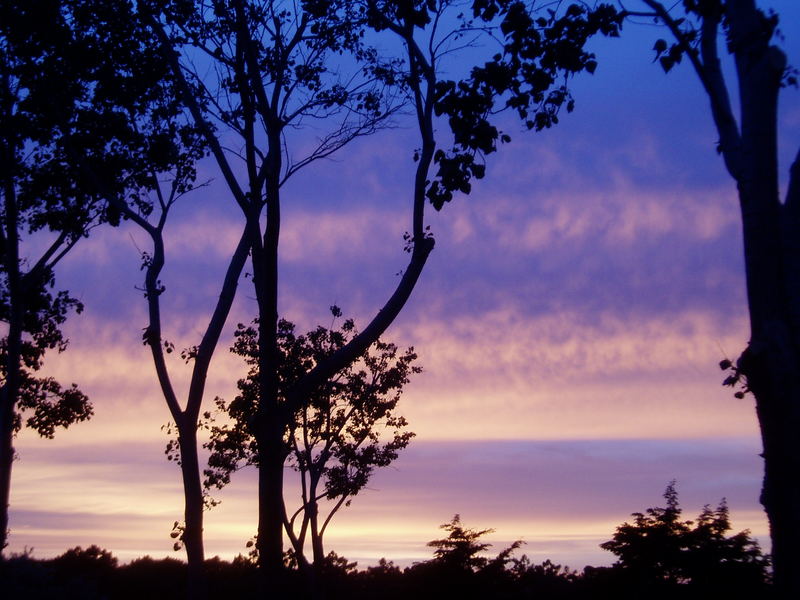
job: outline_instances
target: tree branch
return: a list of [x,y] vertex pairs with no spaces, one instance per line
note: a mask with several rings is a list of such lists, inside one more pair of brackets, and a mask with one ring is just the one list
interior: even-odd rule
[[654,0],[643,0],[666,25],[689,59],[710,101],[712,114],[720,139],[720,148],[728,171],[737,181],[741,177],[742,171],[741,140],[736,121],[731,108],[728,90],[720,64],[717,49],[717,36],[720,16],[713,14],[708,14],[701,17],[701,56],[690,44],[678,23],[661,3]]
[[196,420],[199,414],[209,367],[212,356],[215,350],[224,325],[228,317],[235,296],[239,278],[246,262],[250,248],[248,236],[245,228],[228,266],[218,300],[208,326],[199,346],[192,374],[186,411],[192,419]]
[[170,66],[184,100],[210,148],[232,194],[242,210],[246,210],[246,196],[239,185],[219,141],[215,135],[212,125],[206,120],[194,95],[183,73],[179,60],[178,54],[171,45],[170,41],[162,26],[153,16],[148,14],[145,18],[161,43],[165,53],[169,58]]

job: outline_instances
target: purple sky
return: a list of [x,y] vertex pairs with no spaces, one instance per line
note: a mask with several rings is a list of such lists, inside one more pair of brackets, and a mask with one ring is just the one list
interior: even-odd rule
[[[631,512],[659,504],[664,487],[674,477],[688,519],[726,495],[736,528],[749,527],[766,544],[766,524],[758,503],[761,472],[758,431],[751,399],[738,401],[720,383],[719,359],[738,356],[748,336],[736,189],[723,170],[705,98],[687,64],[666,76],[651,60],[657,28],[626,25],[622,40],[597,41],[598,72],[574,81],[577,110],[551,131],[527,134],[510,118],[505,128],[514,140],[489,159],[486,180],[430,218],[437,245],[409,304],[385,338],[417,349],[424,372],[409,384],[400,406],[418,435],[396,464],[382,472],[331,525],[327,546],[364,565],[384,556],[405,563],[431,556],[424,543],[439,536],[438,526],[459,512],[468,527],[497,529],[491,537],[498,545],[523,538],[528,556],[579,566],[609,563],[613,557],[597,548]],[[47,442],[26,431],[19,437],[12,490],[10,551],[33,547],[38,557],[55,555],[72,546],[98,543],[125,560],[144,554],[172,556],[169,530],[181,516],[179,469],[164,459],[166,411],[141,334],[146,321],[137,248],[146,248],[146,240],[131,227],[100,230],[66,260],[57,280],[85,302],[86,313],[69,321],[70,350],[48,360],[48,372],[81,386],[94,401],[96,417]],[[304,330],[329,322],[328,305],[335,303],[362,325],[385,300],[406,260],[401,234],[409,228],[407,212],[414,130],[402,125],[351,146],[347,154],[304,171],[285,190],[281,272],[281,312]],[[197,343],[214,302],[227,257],[237,241],[241,218],[220,183],[184,199],[170,223],[165,302],[166,337],[180,347]],[[254,473],[243,472],[218,496],[223,503],[207,515],[207,553],[229,557],[243,551],[256,526]],[[254,317],[253,293],[245,280],[210,375],[207,397],[232,397],[244,365],[227,351],[234,325]],[[800,105],[796,89],[784,91],[780,117],[782,176],[800,140]],[[800,5],[784,0],[771,3],[781,15],[789,60],[800,61]],[[189,372],[175,359],[176,380],[185,386]]]

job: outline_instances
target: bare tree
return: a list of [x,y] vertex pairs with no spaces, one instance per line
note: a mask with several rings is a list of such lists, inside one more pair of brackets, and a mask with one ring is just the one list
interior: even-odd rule
[[[662,2],[643,0],[644,10],[623,12],[630,17],[648,17],[666,25],[674,41],[658,40],[654,47],[661,64],[667,72],[684,57],[691,64],[709,99],[711,114],[719,134],[718,151],[737,186],[742,218],[747,292],[750,321],[750,342],[735,364],[723,360],[721,367],[732,372],[725,382],[729,385],[744,384],[744,390],[753,393],[762,436],[765,473],[761,497],[770,525],[775,582],[783,598],[800,595],[800,574],[795,567],[800,557],[796,542],[800,537],[800,478],[796,467],[800,462],[800,446],[796,441],[800,426],[800,153],[790,168],[787,195],[781,202],[779,188],[777,107],[780,90],[788,84],[797,85],[795,71],[788,67],[785,53],[772,43],[777,30],[778,16],[758,9],[754,0],[695,0],[684,2],[685,16],[677,17]],[[738,119],[732,110],[729,88],[722,71],[719,47],[722,33],[735,65],[741,111]]]

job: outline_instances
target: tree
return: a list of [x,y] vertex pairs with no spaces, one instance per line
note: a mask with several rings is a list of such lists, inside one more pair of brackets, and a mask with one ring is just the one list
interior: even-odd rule
[[[68,344],[60,329],[70,311],[82,312],[82,305],[65,291],[54,291],[54,271],[59,262],[105,216],[97,194],[92,192],[84,175],[70,159],[70,141],[80,137],[90,142],[82,149],[87,157],[113,160],[115,152],[104,145],[111,140],[109,123],[101,105],[103,88],[97,84],[98,52],[79,14],[81,3],[39,2],[5,2],[0,10],[0,215],[0,247],[3,257],[0,266],[0,318],[8,327],[0,343],[0,550],[6,546],[12,463],[14,459],[13,438],[24,424],[50,439],[57,428],[90,418],[93,407],[75,384],[65,388],[53,378],[38,376],[47,350],[62,352]],[[24,256],[22,243],[26,238],[42,242],[39,255]]]
[[[161,46],[130,3],[77,0],[6,6],[9,44],[8,54],[17,72],[9,72],[5,87],[16,94],[17,105],[8,104],[6,116],[18,127],[25,124],[31,132],[17,132],[15,152],[27,156],[28,164],[14,172],[28,213],[24,222],[32,232],[48,227],[59,235],[33,270],[52,278],[52,267],[95,223],[106,222],[116,226],[124,219],[132,220],[148,234],[153,242],[152,251],[144,253],[145,295],[149,301],[149,323],[143,338],[150,346],[167,402],[182,430],[181,442],[190,447],[197,426],[182,427],[188,418],[179,408],[163,358],[171,347],[160,340],[160,295],[165,290],[158,277],[164,262],[163,232],[169,211],[177,199],[192,189],[195,176],[194,163],[205,151],[195,132],[182,117],[183,106],[168,77],[169,67]],[[232,259],[234,274],[228,277],[208,332],[195,352],[198,364],[186,413],[191,417],[193,397],[201,396],[208,362],[228,308],[247,252],[246,243]],[[202,491],[194,446],[196,496],[188,495],[184,533],[190,564],[190,596],[202,565]],[[26,325],[34,341],[63,349],[64,343],[55,327],[63,321],[71,300],[64,293],[47,302],[39,301],[44,333],[38,335],[30,322]],[[76,417],[81,417],[78,390],[68,390],[66,397]],[[187,454],[183,483],[190,490],[192,457]],[[38,386],[52,394],[57,392],[54,381]],[[37,408],[35,423],[41,428],[47,424]],[[63,409],[51,412],[65,422],[68,417]],[[29,358],[30,366],[38,368],[42,357]],[[14,296],[14,283],[9,276],[9,298]]]
[[[412,364],[418,358],[411,347],[401,354],[396,345],[378,340],[356,362],[349,365],[316,391],[298,410],[286,428],[284,453],[289,464],[300,476],[301,504],[292,514],[284,508],[283,523],[298,562],[305,567],[308,562],[304,554],[306,540],[310,538],[315,571],[319,572],[327,561],[322,538],[334,515],[366,486],[376,468],[389,466],[415,434],[405,431],[408,422],[395,412],[403,389],[412,374],[421,373],[421,368]],[[221,488],[229,482],[231,474],[244,464],[258,465],[258,445],[247,425],[258,411],[258,338],[257,323],[250,327],[239,326],[233,351],[243,357],[250,366],[247,378],[239,382],[240,394],[229,405],[219,398],[217,403],[222,413],[232,418],[233,424],[212,426],[211,442],[206,445],[211,451],[205,484]],[[337,330],[320,326],[304,335],[295,335],[295,325],[283,319],[279,322],[280,371],[280,390],[290,389],[297,379],[349,342],[357,333],[354,322],[348,318]],[[341,317],[340,308],[332,306],[333,319]],[[327,515],[322,510],[323,502],[328,505]]]
[[446,538],[431,541],[427,543],[428,547],[434,548],[434,562],[451,569],[474,572],[483,568],[489,563],[489,559],[480,555],[492,545],[478,540],[485,535],[494,532],[494,529],[475,530],[464,528],[461,522],[460,515],[456,514],[450,522],[439,526],[448,534]]
[[746,530],[732,536],[725,536],[730,529],[729,509],[723,498],[715,510],[706,504],[696,521],[683,521],[674,480],[667,487],[664,493],[666,507],[649,508],[643,513],[633,513],[634,522],[619,525],[612,539],[600,546],[619,557],[615,567],[620,568],[642,587],[685,584],[710,590],[724,588],[750,591],[766,582],[769,559],[763,556],[759,546]]
[[203,516],[206,500],[201,480],[197,440],[198,422],[205,393],[205,386],[212,359],[231,308],[249,249],[244,234],[232,253],[207,325],[198,344],[180,351],[181,358],[191,366],[191,377],[184,404],[179,398],[167,357],[175,351],[174,344],[163,336],[164,316],[161,299],[167,288],[161,277],[167,258],[165,239],[170,212],[180,199],[206,184],[196,182],[196,161],[204,157],[206,148],[201,137],[185,115],[180,93],[172,85],[169,62],[164,57],[162,44],[152,42],[155,38],[151,25],[131,15],[131,27],[124,37],[137,48],[136,59],[140,70],[150,74],[151,80],[138,80],[135,84],[153,93],[150,104],[142,117],[127,122],[127,126],[143,137],[143,148],[156,156],[142,162],[143,181],[128,195],[115,194],[99,185],[111,208],[121,218],[135,223],[149,239],[150,248],[141,251],[144,276],[143,294],[148,306],[148,321],[141,340],[149,347],[158,382],[177,434],[175,442],[176,462],[180,466],[184,497],[183,522],[175,524],[171,535],[176,539],[174,550],[185,548],[189,572],[187,593],[190,598],[206,597],[204,569]]
[[[290,6],[280,2],[234,0],[230,2],[160,2],[145,16],[171,60],[171,75],[189,111],[193,123],[207,145],[245,221],[244,253],[250,252],[262,339],[273,339],[273,344],[262,344],[262,361],[274,364],[277,356],[277,256],[280,227],[280,191],[285,182],[302,168],[341,149],[352,140],[375,131],[397,109],[390,99],[384,102],[379,64],[360,42],[360,27],[350,16],[351,2],[304,3]],[[268,447],[273,461],[260,460],[259,557],[276,582],[282,564],[281,515],[283,462],[282,439],[287,417],[270,410],[271,419],[258,447],[262,453]],[[288,151],[286,133],[310,119],[330,123],[330,129],[308,155],[296,161]],[[274,377],[259,404],[261,411],[276,407],[277,397]],[[335,63],[343,52],[356,64],[353,77],[340,75]],[[198,53],[215,68],[216,80],[205,77],[206,67],[195,70],[194,58]],[[242,154],[227,151],[229,135],[241,141]],[[265,380],[274,372],[264,367],[260,376]],[[154,329],[153,345],[162,343]],[[266,227],[262,232],[262,216],[266,211]],[[243,167],[240,171],[234,166],[240,159]]]
[[151,249],[142,252],[142,268],[145,272],[144,294],[148,307],[148,322],[142,337],[143,343],[149,347],[161,391],[171,416],[177,435],[173,448],[175,461],[180,466],[184,495],[183,523],[175,523],[171,536],[177,539],[173,546],[176,551],[185,548],[189,572],[187,592],[190,598],[202,598],[207,595],[204,571],[203,514],[207,499],[201,481],[197,439],[198,422],[205,393],[205,385],[212,358],[234,300],[239,279],[247,258],[248,248],[243,236],[232,254],[220,287],[220,292],[199,344],[182,350],[179,355],[193,367],[185,402],[181,405],[166,357],[175,351],[174,344],[163,337],[163,312],[160,299],[167,289],[160,277],[166,263],[165,232],[170,211],[179,199],[194,188],[194,161],[202,155],[203,147],[185,124],[178,128],[181,134],[165,142],[174,145],[176,164],[169,182],[164,190],[157,172],[153,170],[151,187],[147,191],[153,196],[152,209],[143,213],[134,203],[119,197],[112,198],[112,203],[123,217],[137,224],[150,239]]
[[[428,201],[438,210],[458,192],[469,193],[472,179],[484,176],[483,157],[496,150],[497,142],[510,140],[488,121],[499,99],[525,117],[531,128],[541,129],[556,123],[559,107],[573,108],[565,79],[581,70],[593,71],[596,64],[582,46],[593,33],[616,33],[617,20],[605,7],[593,12],[578,4],[558,16],[555,10],[536,20],[527,3],[510,1],[461,3],[445,1],[361,2],[338,0],[292,4],[270,1],[232,0],[228,2],[163,2],[144,12],[171,60],[172,76],[245,221],[258,314],[258,406],[249,424],[258,449],[259,495],[258,558],[265,574],[279,582],[282,565],[284,434],[296,413],[318,388],[361,356],[388,328],[401,311],[417,283],[435,243],[424,218]],[[370,323],[351,340],[296,380],[290,389],[280,390],[278,274],[282,184],[302,166],[332,154],[357,137],[371,133],[395,113],[400,95],[412,105],[419,134],[418,148],[408,154],[417,162],[410,198],[411,227],[405,243],[410,259],[398,283]],[[481,35],[492,45],[488,62],[462,81],[441,80],[440,60],[469,46]],[[293,162],[284,145],[287,132],[308,117],[337,124],[308,157]],[[453,137],[449,150],[437,149],[435,121],[446,114]],[[390,48],[403,44],[403,56],[384,57],[366,43],[376,37],[391,37]],[[239,155],[226,151],[234,138],[243,151]],[[195,57],[202,56],[203,70],[195,68]],[[235,169],[233,159],[242,161],[242,170]],[[444,30],[447,22],[457,23],[454,29]],[[219,75],[215,81],[206,77],[205,72]],[[462,16],[471,11],[474,21]]]
[[[224,323],[247,252],[245,243],[234,254],[215,310],[200,345],[191,351],[196,363],[186,409],[182,410],[174,391],[163,354],[171,352],[172,346],[161,338],[160,295],[166,290],[159,278],[165,259],[163,234],[171,207],[195,185],[195,162],[205,151],[195,130],[183,116],[184,106],[168,75],[170,67],[161,44],[130,2],[77,1],[51,4],[64,33],[56,37],[48,30],[36,32],[49,37],[47,50],[60,59],[57,67],[83,65],[82,79],[71,82],[50,82],[38,92],[48,97],[40,99],[45,107],[52,103],[51,87],[74,88],[78,110],[52,125],[52,129],[41,135],[50,135],[57,151],[49,159],[70,169],[62,183],[64,189],[48,190],[62,195],[63,211],[53,211],[53,201],[42,209],[53,219],[86,219],[87,210],[100,212],[96,220],[118,225],[122,219],[133,221],[152,239],[152,249],[143,252],[144,292],[148,302],[149,321],[142,339],[150,347],[162,391],[179,430],[181,447],[186,449],[182,469],[186,503],[182,541],[186,546],[190,572],[189,597],[203,597],[202,497],[196,446],[196,421],[210,358]],[[28,16],[37,23],[48,22],[37,9]],[[32,107],[46,116],[43,106]],[[68,242],[79,237],[72,230]],[[38,68],[34,59],[28,68]]]
[[[527,557],[516,560],[511,556],[524,542],[517,540],[492,558],[484,554],[492,546],[481,539],[495,530],[491,529],[477,530],[465,527],[461,521],[460,515],[456,514],[451,521],[439,527],[447,533],[446,537],[428,542],[428,546],[435,549],[433,560],[416,563],[404,571],[406,595],[429,597],[483,598],[490,597],[505,598],[518,597],[520,593],[514,581],[519,578],[518,566],[528,567]],[[511,569],[507,569],[509,562],[513,565]]]
[[[786,55],[771,42],[777,33],[778,16],[758,9],[754,0],[684,0],[685,17],[676,17],[662,4],[654,0],[642,0],[648,9],[641,12],[624,12],[628,16],[650,17],[665,25],[674,39],[671,44],[661,38],[653,46],[660,64],[667,72],[685,57],[697,75],[710,102],[711,114],[719,135],[718,150],[730,175],[736,182],[742,217],[746,281],[750,326],[750,341],[734,366],[728,360],[721,363],[723,369],[734,368],[726,384],[742,383],[754,395],[762,439],[765,472],[761,500],[769,520],[776,585],[787,598],[800,595],[800,573],[795,567],[800,558],[797,542],[800,537],[800,480],[796,467],[800,460],[797,433],[800,429],[800,224],[800,153],[791,166],[785,200],[780,200],[777,149],[777,103],[781,88],[797,83],[795,71],[787,66]],[[739,119],[734,115],[718,49],[720,29],[724,33],[728,50],[735,64],[741,111]]]
[[[435,244],[424,215],[428,201],[439,211],[457,192],[470,193],[472,178],[481,179],[485,173],[484,156],[496,150],[497,142],[510,139],[487,121],[501,95],[508,93],[516,97],[516,104],[508,103],[530,119],[531,127],[543,128],[557,122],[557,110],[565,103],[571,108],[565,85],[549,91],[555,83],[555,74],[571,74],[585,69],[594,70],[590,55],[581,49],[587,38],[607,25],[602,15],[584,27],[564,33],[561,20],[553,18],[534,22],[524,2],[476,2],[462,6],[458,3],[429,1],[381,2],[370,0],[361,5],[361,16],[376,33],[385,34],[403,43],[404,57],[386,63],[395,68],[391,75],[381,68],[382,79],[400,85],[414,111],[419,134],[419,147],[412,153],[416,166],[411,195],[411,229],[406,238],[409,262],[392,294],[368,325],[341,348],[316,365],[286,392],[286,402],[277,402],[276,318],[277,281],[274,270],[264,271],[264,280],[254,276],[259,304],[260,405],[253,423],[260,453],[260,472],[264,489],[278,490],[282,461],[278,436],[291,414],[328,378],[351,363],[382,335],[400,313],[416,285]],[[440,79],[441,60],[457,49],[462,38],[497,31],[509,41],[502,46],[509,56],[497,55],[483,69],[474,68],[468,80],[456,82]],[[275,517],[280,508],[277,496],[261,503],[262,512],[259,530],[260,551],[270,550],[267,560],[275,562],[280,546]],[[452,137],[451,150],[438,149],[434,123],[438,115],[447,115]],[[274,264],[276,247],[264,246],[264,265]],[[462,10],[469,6],[478,24],[448,12]],[[549,32],[529,44],[520,41],[538,29]],[[569,19],[582,23],[587,10],[575,7]],[[439,27],[453,17],[462,23],[449,32]],[[521,56],[527,57],[527,73],[518,79],[513,73],[522,66]],[[545,68],[538,69],[533,66],[540,57]],[[552,78],[537,77],[531,73],[553,74]],[[473,45],[468,40],[461,48]]]

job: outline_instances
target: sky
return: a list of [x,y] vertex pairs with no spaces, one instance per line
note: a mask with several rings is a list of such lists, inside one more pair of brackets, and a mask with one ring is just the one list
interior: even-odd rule
[[[767,525],[758,501],[761,477],[760,442],[752,398],[737,400],[721,383],[720,359],[737,357],[749,338],[736,190],[715,150],[716,135],[700,85],[686,64],[666,75],[653,60],[652,43],[663,33],[651,26],[626,24],[622,39],[594,41],[598,72],[572,81],[577,107],[552,130],[530,134],[509,118],[503,127],[513,140],[487,159],[487,177],[428,219],[437,244],[409,303],[383,338],[416,349],[423,371],[408,383],[399,406],[416,435],[408,449],[333,519],[326,546],[364,566],[385,557],[403,565],[432,556],[425,543],[442,535],[437,528],[458,513],[467,527],[496,530],[487,537],[497,551],[519,538],[532,561],[550,560],[576,568],[612,563],[614,556],[598,548],[632,512],[663,504],[662,491],[673,478],[687,519],[726,496],[735,530],[747,528],[768,548]],[[56,280],[86,305],[86,312],[67,321],[70,349],[47,359],[46,373],[80,385],[94,403],[95,417],[47,441],[26,430],[17,438],[12,488],[10,550],[49,558],[77,545],[100,544],[124,561],[143,555],[176,556],[168,533],[183,511],[179,469],[164,458],[166,411],[141,334],[146,322],[139,256],[147,241],[132,226],[98,229],[64,260]],[[395,128],[354,143],[346,153],[305,170],[284,188],[280,307],[302,332],[330,321],[328,306],[336,304],[359,324],[366,323],[389,295],[407,258],[402,236],[408,228],[414,130],[401,120]],[[212,184],[178,204],[169,224],[164,302],[165,336],[179,348],[197,343],[213,306],[229,254],[237,243],[241,219],[209,162],[200,171]],[[216,498],[223,502],[206,515],[206,554],[230,558],[241,552],[256,530],[255,472],[244,470]],[[228,349],[235,326],[256,316],[252,289],[244,279],[209,376],[206,399],[231,398],[246,367]],[[800,137],[798,90],[783,90],[779,126],[782,182]],[[790,62],[800,62],[800,5],[776,0]],[[171,366],[179,388],[186,389],[189,373],[177,358]]]

